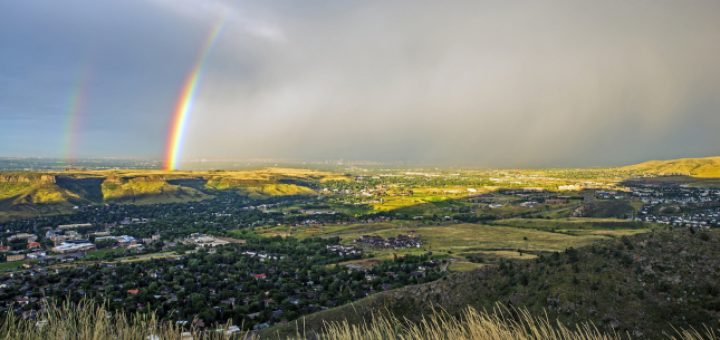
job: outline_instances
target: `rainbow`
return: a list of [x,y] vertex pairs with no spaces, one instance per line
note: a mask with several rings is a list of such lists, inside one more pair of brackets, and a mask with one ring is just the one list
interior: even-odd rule
[[220,21],[213,26],[205,41],[203,47],[201,48],[193,66],[186,78],[173,112],[171,125],[167,140],[164,161],[164,170],[171,171],[178,169],[179,157],[182,150],[183,140],[185,129],[189,114],[191,112],[196,93],[197,87],[202,75],[202,71],[208,54],[222,29],[224,21]]
[[85,110],[87,89],[90,76],[89,67],[83,67],[76,80],[67,103],[66,111],[67,117],[65,125],[65,129],[62,155],[66,163],[71,163],[75,161],[77,156],[77,150],[82,122],[83,114]]

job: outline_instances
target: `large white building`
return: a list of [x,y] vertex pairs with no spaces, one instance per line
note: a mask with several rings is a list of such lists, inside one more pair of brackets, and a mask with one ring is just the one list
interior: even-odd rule
[[95,245],[89,242],[85,241],[65,241],[53,248],[52,247],[52,251],[59,253],[68,253],[77,252],[88,251],[96,249]]

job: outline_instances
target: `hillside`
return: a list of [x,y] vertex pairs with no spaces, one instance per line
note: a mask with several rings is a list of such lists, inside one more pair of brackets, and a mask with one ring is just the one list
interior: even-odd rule
[[622,168],[629,171],[651,174],[662,175],[682,175],[707,178],[713,178],[720,177],[720,157],[709,157],[705,158],[687,158],[671,160],[654,160],[624,167]]
[[[551,320],[556,318],[568,325],[591,320],[600,330],[626,332],[638,337],[658,337],[664,333],[673,333],[672,327],[701,329],[704,323],[717,329],[720,307],[720,235],[717,231],[703,232],[674,231],[649,233],[600,243],[577,250],[572,249],[530,261],[503,262],[498,266],[485,268],[471,272],[457,273],[439,281],[376,294],[352,304],[314,314],[298,321],[301,329],[320,329],[324,322],[348,320],[352,323],[368,320],[379,311],[386,310],[395,315],[418,321],[423,315],[432,313],[432,307],[439,307],[453,314],[461,313],[468,306],[483,310],[491,310],[498,303],[510,306],[526,308],[536,316],[546,312]],[[293,322],[286,326],[273,328],[269,332],[291,332],[297,325]]]
[[145,176],[125,177],[109,176],[101,184],[102,197],[104,202],[153,203],[162,203],[183,202],[206,199],[208,195],[194,188],[171,184],[169,183],[167,178],[162,176]]
[[276,168],[239,171],[181,172],[167,172],[151,170],[53,172],[42,173],[24,172],[0,174],[0,218],[4,216],[24,216],[67,212],[75,205],[109,203],[132,204],[177,203],[210,199],[215,194],[221,191],[230,191],[253,198],[261,198],[277,196],[314,195],[317,184],[329,180],[345,180],[346,176],[333,173],[302,169]]
[[[602,332],[589,325],[581,325],[576,328],[554,325],[542,317],[533,316],[521,310],[516,314],[506,313],[485,313],[469,308],[461,313],[462,322],[458,322],[452,317],[440,312],[428,316],[425,323],[405,325],[404,320],[398,318],[374,317],[365,325],[355,325],[345,322],[329,323],[315,339],[336,340],[375,340],[398,339],[414,340],[433,339],[459,339],[492,340],[501,339],[534,340],[539,338],[553,340],[579,339],[594,340],[607,340],[624,339],[620,335]],[[50,340],[61,339],[219,339],[258,339],[255,333],[242,331],[218,324],[213,332],[205,332],[195,329],[186,330],[175,322],[158,320],[154,312],[130,314],[108,310],[106,305],[100,305],[86,300],[77,304],[67,303],[52,303],[38,316],[42,321],[18,317],[12,313],[0,322],[0,339]],[[672,339],[694,340],[714,338],[714,334],[706,330],[683,330],[673,335]],[[310,338],[301,329],[286,339],[305,339]],[[269,336],[271,340],[278,336]]]

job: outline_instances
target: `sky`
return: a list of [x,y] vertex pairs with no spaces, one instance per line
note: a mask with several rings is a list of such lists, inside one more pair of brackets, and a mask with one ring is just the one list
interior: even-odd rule
[[222,29],[207,54],[182,142],[181,160],[218,159],[346,160],[511,167],[596,166],[628,164],[650,159],[720,155],[720,1],[652,0],[622,1],[543,0],[525,1],[341,1],[109,0],[0,0],[0,157],[131,157],[161,159],[165,152],[172,116],[183,86],[212,28],[221,24]]

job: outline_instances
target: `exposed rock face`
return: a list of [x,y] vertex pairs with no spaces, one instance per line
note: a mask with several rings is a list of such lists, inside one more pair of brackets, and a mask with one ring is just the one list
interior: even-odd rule
[[0,183],[9,183],[32,184],[45,184],[50,183],[52,184],[56,183],[56,176],[52,175],[44,174],[0,174]]

